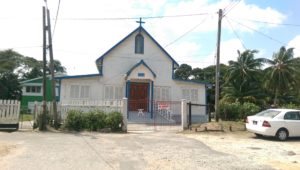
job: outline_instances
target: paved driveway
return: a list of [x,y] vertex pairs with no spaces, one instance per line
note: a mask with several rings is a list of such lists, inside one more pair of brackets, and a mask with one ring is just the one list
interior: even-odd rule
[[53,169],[57,170],[62,169],[120,169],[124,170],[145,169],[221,169],[227,170],[240,169],[270,169],[270,167],[263,165],[259,165],[253,162],[232,155],[219,152],[213,150],[198,140],[192,139],[179,134],[168,132],[129,133],[127,134],[106,134],[85,132],[81,133],[30,132],[19,132],[10,133],[4,132],[0,132],[0,146],[6,145],[11,151],[4,155],[0,153],[0,165],[1,169],[15,169],[30,170]]

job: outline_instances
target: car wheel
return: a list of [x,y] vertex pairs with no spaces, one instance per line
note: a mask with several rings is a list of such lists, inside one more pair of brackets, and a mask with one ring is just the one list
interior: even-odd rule
[[279,140],[282,141],[286,140],[288,138],[288,134],[287,130],[283,129],[279,129],[276,135]]

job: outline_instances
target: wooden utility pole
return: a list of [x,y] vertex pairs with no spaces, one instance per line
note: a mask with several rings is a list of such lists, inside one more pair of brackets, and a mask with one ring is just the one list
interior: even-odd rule
[[52,98],[53,110],[54,122],[54,126],[57,130],[59,122],[58,121],[57,109],[56,100],[56,82],[54,72],[54,65],[53,54],[52,41],[51,28],[50,17],[50,13],[48,9],[47,10],[47,20],[48,40],[48,44],[50,59],[50,63],[51,81],[51,86]]
[[42,8],[43,12],[43,90],[43,109],[41,118],[39,115],[37,118],[39,122],[39,130],[46,130],[46,61],[46,28],[46,14],[45,7]]
[[220,87],[219,83],[220,71],[220,49],[221,31],[221,26],[223,14],[222,13],[222,9],[219,9],[218,15],[219,13],[218,23],[218,27],[217,44],[217,48],[216,65],[215,86],[215,119],[218,123],[219,119],[219,99]]

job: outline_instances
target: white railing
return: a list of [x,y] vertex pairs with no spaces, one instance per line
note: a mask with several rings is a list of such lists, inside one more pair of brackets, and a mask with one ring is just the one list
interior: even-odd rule
[[20,102],[16,100],[0,100],[0,124],[18,124],[19,120],[20,108]]
[[122,110],[123,104],[122,100],[96,100],[92,101],[82,100],[78,100],[74,101],[66,101],[58,103],[58,111],[60,115],[62,120],[65,120],[67,116],[67,112],[71,110],[77,110],[81,111],[86,112],[94,110],[98,110],[103,111],[107,113],[109,112],[116,111],[121,112]]
[[[68,111],[72,110],[76,110],[86,112],[94,110],[100,110],[106,112],[118,111],[121,112],[122,110],[123,104],[122,100],[75,100],[73,101],[69,101],[57,102],[57,110],[59,118],[63,121],[66,119]],[[32,102],[31,105],[32,111],[37,119],[37,115],[42,113],[42,106],[43,102]],[[53,114],[53,107],[51,103],[52,102],[47,102],[47,110],[52,116]]]

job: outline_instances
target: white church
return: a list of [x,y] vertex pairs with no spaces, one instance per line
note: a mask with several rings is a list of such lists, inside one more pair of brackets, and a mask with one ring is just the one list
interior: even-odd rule
[[[78,75],[74,76],[65,76],[59,78],[60,86],[60,102],[74,101],[79,100],[119,100],[125,97],[128,98],[128,111],[133,112],[142,111],[152,117],[155,110],[155,101],[167,102],[178,101],[185,99],[193,103],[202,104],[207,104],[206,97],[206,91],[207,85],[206,83],[184,80],[175,79],[174,74],[175,70],[179,65],[141,25],[96,60],[96,64],[99,74]],[[202,107],[199,114],[206,115],[207,107]]]

